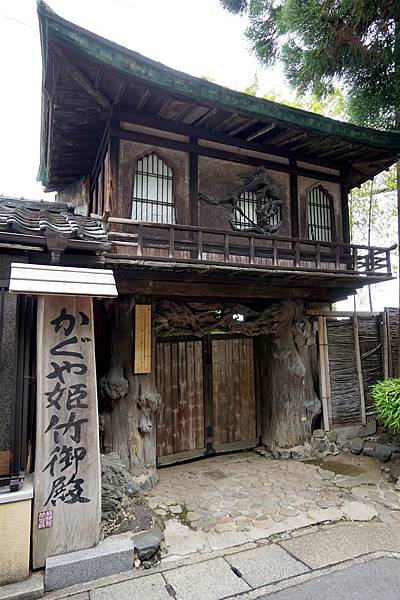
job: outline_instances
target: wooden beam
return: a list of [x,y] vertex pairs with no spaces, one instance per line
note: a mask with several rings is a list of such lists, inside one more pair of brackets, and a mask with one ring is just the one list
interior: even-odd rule
[[113,104],[113,108],[117,107],[119,104],[127,88],[128,87],[126,82],[122,81],[120,84],[114,99]]
[[[291,236],[295,238],[300,238],[299,217],[298,185],[297,175],[294,171],[290,175],[290,203],[291,225]],[[290,160],[290,166],[296,168],[296,160]]]
[[294,172],[305,177],[340,183],[340,177],[330,174],[303,168],[294,167],[284,164],[250,156],[247,156],[200,145],[196,146],[192,144],[175,140],[167,139],[156,136],[114,127],[111,131],[111,134],[118,137],[141,143],[151,144],[156,146],[169,148],[184,152],[195,152],[201,155],[217,158],[228,161],[257,166],[263,165],[267,168],[281,172],[288,173]]
[[148,88],[141,94],[141,96],[136,107],[136,110],[139,114],[141,110],[142,109],[149,98],[151,94],[151,90],[152,89]]
[[271,123],[246,137],[246,141],[251,141],[278,127],[279,126],[275,123]]
[[100,90],[95,88],[95,86],[88,78],[57,44],[52,43],[50,47],[59,59],[64,67],[72,78],[101,106],[108,111],[111,111],[111,102]]
[[162,118],[165,110],[166,110],[174,100],[172,97],[168,96],[167,97],[162,103],[161,106],[156,115],[157,118]]
[[358,320],[356,312],[352,319],[353,332],[353,336],[355,352],[357,374],[360,394],[360,399],[361,421],[363,425],[366,425],[366,409],[362,368],[361,354],[360,350],[359,335]]
[[349,213],[348,192],[347,173],[342,171],[342,175],[340,181],[340,194],[341,210],[342,230],[343,242],[348,243],[350,242],[350,217]]
[[191,103],[187,105],[181,110],[181,111],[177,113],[173,119],[174,123],[176,121],[180,121],[190,114],[190,112],[198,105],[195,103]]
[[111,191],[110,212],[116,214],[118,210],[121,210],[121,204],[119,200],[119,139],[111,136],[109,143],[110,167]]
[[[354,315],[354,311],[334,311],[326,310],[310,309],[306,309],[304,313],[308,316],[321,316],[329,318],[352,318]],[[378,312],[362,311],[358,311],[357,314],[358,317],[367,317],[378,316],[382,313]]]
[[207,119],[208,118],[215,115],[218,111],[218,109],[214,108],[212,109],[207,109],[207,111],[201,116],[195,120],[192,124],[192,126],[199,126],[203,124]]
[[249,128],[253,125],[257,123],[257,119],[252,119],[247,121],[241,125],[235,128],[227,134],[230,136],[235,136],[242,132],[243,131]]
[[[198,167],[198,153],[194,152],[189,152],[189,199],[190,207],[191,225],[195,226],[199,226],[199,206],[198,191],[199,193],[198,184],[198,176],[199,172]],[[190,145],[197,145],[197,138],[190,138]]]
[[324,431],[329,431],[330,428],[329,417],[327,380],[326,351],[327,340],[325,337],[325,328],[324,317],[320,316],[318,319],[319,362],[320,388],[320,392],[323,414]]
[[239,116],[240,115],[236,112],[230,114],[219,122],[215,129],[217,131],[221,131],[227,126],[231,125]]
[[274,299],[295,298],[312,298],[316,297],[327,298],[326,290],[315,288],[284,288],[278,285],[274,287],[270,284],[260,285],[260,282],[233,283],[228,279],[226,283],[193,281],[189,281],[186,274],[183,285],[182,280],[158,280],[154,272],[150,280],[136,278],[132,279],[124,279],[122,274],[115,271],[118,293],[141,294],[164,297],[172,296],[197,298],[202,297],[216,297],[251,299],[270,298]]
[[[330,168],[335,168],[331,161],[318,160],[318,156],[312,158],[305,155],[294,154],[294,149],[288,150],[279,149],[268,143],[262,143],[255,141],[238,138],[232,139],[236,135],[258,122],[257,120],[250,120],[227,133],[194,126],[176,121],[177,117],[172,120],[161,119],[147,115],[141,114],[124,110],[120,110],[116,116],[119,120],[148,127],[162,131],[167,131],[210,141],[231,146],[234,145],[238,147],[267,154],[274,154],[280,157],[289,158],[293,158],[300,161],[311,162],[315,164]],[[302,143],[315,143],[316,138],[313,140],[308,140]],[[327,143],[332,144],[331,138]]]

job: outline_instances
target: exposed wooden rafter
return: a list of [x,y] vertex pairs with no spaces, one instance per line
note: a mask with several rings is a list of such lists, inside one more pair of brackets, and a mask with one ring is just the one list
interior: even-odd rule
[[149,98],[151,94],[151,90],[152,89],[148,88],[147,89],[143,91],[136,107],[136,111],[139,112],[140,112]]
[[58,45],[53,43],[51,46],[52,51],[56,54],[66,70],[73,79],[99,104],[108,111],[111,111],[111,101],[98,89],[96,89],[93,83],[89,79],[77,66]]
[[271,131],[278,127],[279,126],[275,123],[271,123],[266,126],[262,127],[262,128],[246,137],[246,141],[251,141],[259,137],[260,137],[266,133]]
[[241,125],[235,128],[229,132],[228,133],[229,136],[235,136],[244,131],[252,126],[257,123],[257,119],[252,119],[247,121]]
[[115,107],[119,105],[125,92],[127,88],[128,87],[126,82],[122,81],[119,86],[113,102],[113,107]]

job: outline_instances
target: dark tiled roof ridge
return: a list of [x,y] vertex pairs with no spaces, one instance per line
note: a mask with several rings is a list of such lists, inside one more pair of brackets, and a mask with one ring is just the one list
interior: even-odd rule
[[29,200],[5,196],[0,196],[0,231],[5,231],[24,234],[45,236],[48,231],[74,239],[103,242],[107,242],[107,235],[98,221],[86,216],[75,214],[74,208],[64,203]]

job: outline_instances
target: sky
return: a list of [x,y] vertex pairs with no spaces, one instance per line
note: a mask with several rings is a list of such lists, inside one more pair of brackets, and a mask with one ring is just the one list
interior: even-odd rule
[[[196,76],[212,78],[215,82],[241,91],[253,81],[254,75],[258,73],[261,90],[285,93],[284,79],[279,69],[267,73],[260,70],[256,58],[252,56],[245,36],[246,18],[233,15],[222,9],[218,0],[47,0],[50,7],[61,16],[113,41],[169,66]],[[0,194],[36,199],[50,199],[53,195],[45,194],[40,183],[36,182],[39,160],[41,69],[40,41],[35,0],[0,0],[0,71],[2,86],[0,97],[0,127],[1,135],[0,156],[2,168],[0,172]]]
[[[251,84],[256,73],[259,81],[259,91],[263,94],[275,92],[279,96],[288,98],[294,95],[286,84],[280,67],[269,71],[262,70],[252,54],[245,34],[247,18],[233,15],[222,9],[218,0],[47,0],[50,7],[61,16],[111,40],[174,68],[199,77],[205,76],[222,85],[241,91]],[[0,0],[0,74],[2,85],[0,96],[0,194],[35,199],[52,200],[55,194],[44,194],[42,186],[36,179],[39,162],[41,80],[41,56],[39,31],[36,10],[36,0]],[[374,287],[374,310],[397,302],[396,281]],[[352,298],[341,308],[352,309]],[[359,303],[365,311],[367,297]]]

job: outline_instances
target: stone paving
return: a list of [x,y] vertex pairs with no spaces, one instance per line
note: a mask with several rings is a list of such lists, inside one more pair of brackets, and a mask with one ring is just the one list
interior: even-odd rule
[[[184,558],[174,563],[164,561],[156,567],[121,573],[109,577],[45,594],[44,600],[130,600],[134,598],[147,598],[151,600],[252,600],[264,598],[288,598],[310,600],[332,600],[354,598],[374,600],[381,597],[387,599],[398,598],[398,575],[400,571],[400,523],[392,526],[374,521],[365,523],[346,522],[339,524],[320,525],[294,532],[283,540],[249,542],[242,546]],[[12,594],[4,596],[0,594],[0,598],[16,600]]]
[[320,523],[348,520],[353,521],[367,521],[374,519],[389,524],[400,524],[400,493],[395,491],[393,484],[388,483],[376,460],[353,456],[361,465],[358,474],[341,475],[327,469],[329,461],[322,467],[291,460],[276,460],[259,455],[252,451],[209,458],[188,464],[177,465],[160,470],[160,481],[148,495],[149,504],[166,524],[164,560],[171,560],[198,552],[206,552],[222,549],[288,532]]

